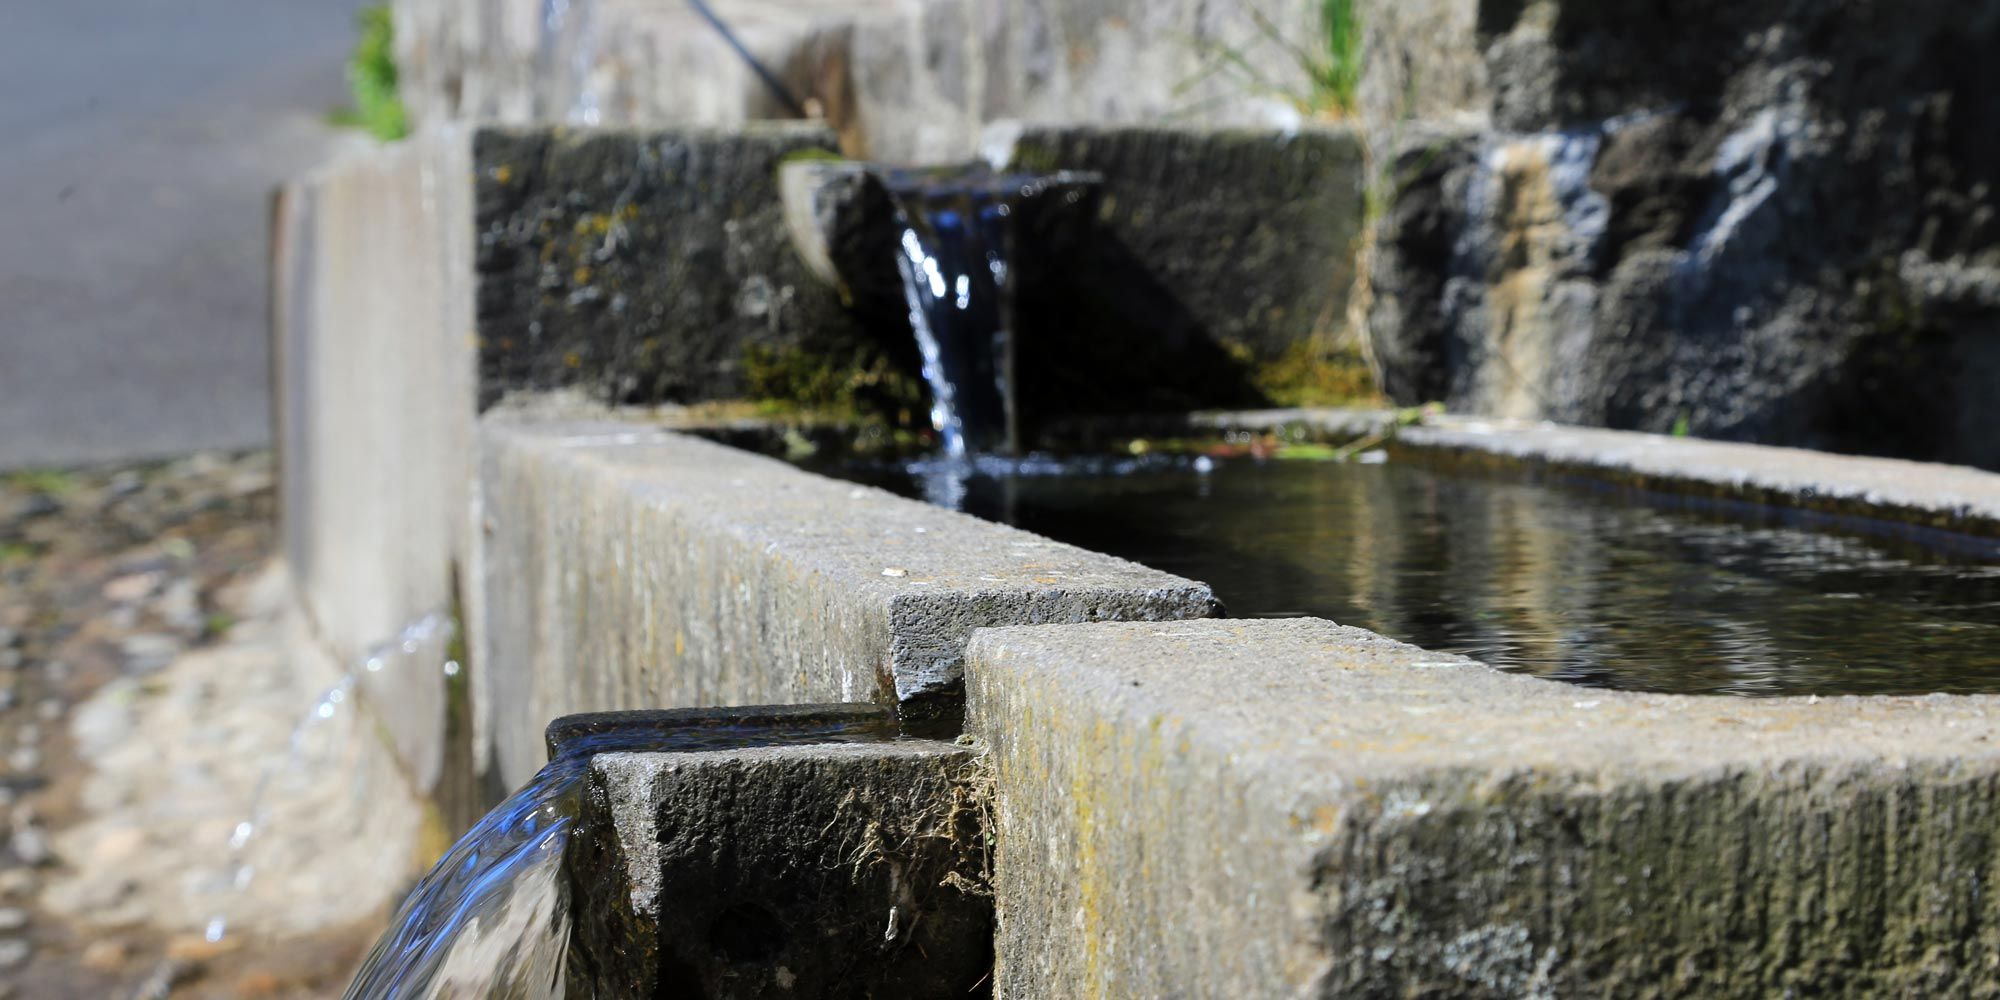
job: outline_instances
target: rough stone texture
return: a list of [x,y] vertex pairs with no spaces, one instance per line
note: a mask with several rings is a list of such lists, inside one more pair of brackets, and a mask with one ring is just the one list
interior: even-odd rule
[[990,625],[1122,619],[1177,619],[1212,614],[1215,599],[1204,585],[881,492],[816,476],[770,459],[636,424],[511,424],[490,419],[482,428],[486,596],[474,654],[484,685],[475,685],[501,775],[517,783],[540,766],[541,727],[549,718],[575,712],[644,707],[871,701],[902,704],[906,718],[953,710],[960,678],[963,645],[972,629]]
[[513,390],[578,386],[612,403],[642,403],[743,397],[747,354],[808,346],[822,354],[861,337],[833,289],[813,279],[788,240],[777,182],[779,165],[789,157],[830,151],[833,135],[815,126],[763,124],[736,131],[480,130],[473,140],[477,242],[477,327],[482,406]]
[[[1758,1],[1636,10],[1576,0],[1478,4],[1472,33],[1447,36],[1474,47],[1482,72],[1446,73],[1437,92],[1415,84],[1421,114],[1463,106],[1474,131],[1442,136],[1411,128],[1388,151],[1399,201],[1381,231],[1371,332],[1391,395],[1401,403],[1441,397],[1458,410],[1661,431],[1680,421],[1707,436],[2000,466],[1984,404],[2000,386],[2000,217],[1998,119],[1983,96],[2000,86],[2000,66],[1987,55],[2000,40],[2000,4]],[[1434,41],[1414,36],[1381,52],[1389,64],[1457,65]],[[1453,5],[1423,4],[1421,9],[1443,17]]]
[[1496,671],[1318,620],[1220,621],[981,630],[968,651],[969,728],[988,748],[996,786],[997,996],[1556,996],[1989,995],[1997,991],[1990,955],[2000,944],[2000,905],[1982,888],[1998,875],[1990,834],[2000,816],[1999,698],[1979,697],[1788,699],[1693,698],[1590,690]]
[[1068,378],[1039,387],[1023,383],[1030,412],[1165,410],[1252,404],[1261,400],[1254,369],[1299,349],[1329,350],[1343,330],[1362,210],[1362,149],[1353,131],[1329,127],[1295,131],[1029,126],[1013,135],[1009,163],[1015,170],[1082,170],[1102,176],[1102,195],[1089,204],[1095,217],[1036,256],[1019,259],[1023,364],[1029,371],[1052,370]]
[[589,790],[568,861],[580,920],[569,973],[601,996],[664,997],[866,996],[935,997],[987,994],[992,952],[992,900],[985,892],[986,857],[979,776],[973,753],[948,743],[907,741],[684,753],[616,753],[594,758]]
[[[1169,120],[1227,126],[1297,123],[1293,100],[1310,92],[1303,65],[1280,40],[1312,37],[1316,6],[1180,0],[1063,0],[1059,3],[975,3],[970,0],[711,0],[711,5],[796,97],[826,116],[850,155],[904,163],[957,161],[975,154],[983,125],[1002,118],[1131,124]],[[551,17],[541,0],[397,0],[397,40],[405,94],[420,124],[453,119],[603,123],[735,125],[751,119],[793,116],[689,6],[633,0],[574,0]]]

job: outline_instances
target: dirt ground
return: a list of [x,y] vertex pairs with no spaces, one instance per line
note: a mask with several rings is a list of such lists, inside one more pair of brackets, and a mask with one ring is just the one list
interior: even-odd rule
[[151,466],[0,476],[0,821],[0,998],[336,998],[410,876],[424,840],[422,808],[404,798],[392,765],[339,698],[318,718],[335,671],[314,672],[288,657],[284,577],[274,564],[272,476],[268,455],[207,455]]

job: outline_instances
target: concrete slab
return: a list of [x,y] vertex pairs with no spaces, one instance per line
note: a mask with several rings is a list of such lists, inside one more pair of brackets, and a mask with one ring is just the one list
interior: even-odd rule
[[[367,151],[336,162],[284,189],[277,204],[274,308],[281,523],[284,551],[318,656],[354,666],[428,614],[449,614],[455,601],[453,571],[467,545],[475,385],[468,331],[472,329],[472,207],[469,185],[450,181],[471,175],[466,133],[447,129],[417,141]],[[364,678],[367,699],[399,717],[391,729],[413,777],[427,790],[441,768],[446,683],[441,670],[370,671]]]
[[[658,401],[740,393],[750,345],[792,346],[850,328],[834,293],[809,279],[787,242],[775,188],[776,164],[788,154],[831,146],[831,133],[810,125],[768,125],[738,131],[437,128],[405,143],[357,151],[287,185],[275,203],[273,328],[284,548],[316,640],[336,662],[357,663],[418,619],[477,601],[455,582],[481,572],[474,524],[475,422],[480,409],[514,390],[560,388],[589,401]],[[367,678],[417,779],[429,786],[441,769],[446,695],[442,673],[428,670]]]
[[569,860],[579,919],[570,966],[574,994],[606,996],[963,996],[978,989],[990,974],[992,905],[985,888],[987,848],[981,821],[979,773],[973,752],[949,743],[904,741],[679,753],[616,753],[597,756]]
[[2000,535],[2000,474],[1967,467],[1630,432],[1592,429],[1522,421],[1491,421],[1462,417],[1435,417],[1399,433],[1396,444],[1418,448],[1430,454],[1582,473],[1647,489],[1708,495],[1784,507],[1884,519],[1980,535]]
[[1143,417],[1093,422],[1061,429],[1069,439],[1103,441],[1118,433],[1154,434],[1275,433],[1293,439],[1342,443],[1379,434],[1394,434],[1388,444],[1407,459],[1446,465],[1573,474],[1640,489],[1900,523],[1983,536],[2000,536],[2000,474],[1968,467],[1517,420],[1499,420],[1452,414],[1428,414],[1405,425],[1392,410],[1296,408],[1290,409],[1197,412],[1173,418]]
[[548,718],[575,712],[662,706],[871,701],[899,705],[906,721],[955,713],[965,641],[974,628],[1007,624],[1178,619],[1210,615],[1217,606],[1206,585],[872,489],[809,474],[786,464],[712,443],[631,423],[514,424],[496,415],[482,426],[485,605],[474,659],[482,665],[475,693],[492,722],[491,748],[510,784],[531,775],[541,761],[541,728]]
[[1979,995],[1993,988],[2000,904],[1986,888],[2000,873],[1992,835],[2000,821],[2000,697],[1746,699],[1658,696],[1591,690],[1509,674],[1319,620],[982,629],[968,648],[968,729],[988,750],[996,784],[997,996],[1568,996]]

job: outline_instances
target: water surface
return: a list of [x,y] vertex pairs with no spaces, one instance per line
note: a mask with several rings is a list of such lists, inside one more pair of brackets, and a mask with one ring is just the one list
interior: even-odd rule
[[1879,534],[1826,530],[1822,519],[1767,510],[1701,510],[1663,498],[1489,476],[1446,474],[1411,465],[1180,458],[1147,460],[926,462],[904,467],[846,467],[832,472],[1209,583],[1234,617],[1320,616],[1511,670],[1601,687],[1664,692],[1751,695],[2000,692],[2000,555],[1991,541],[1937,536],[1918,541],[1885,525]]

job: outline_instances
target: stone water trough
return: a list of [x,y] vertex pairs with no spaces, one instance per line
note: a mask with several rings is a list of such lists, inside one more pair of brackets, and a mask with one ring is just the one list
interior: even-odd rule
[[[786,157],[832,143],[809,127],[728,132],[449,132],[344,162],[287,188],[278,205],[277,314],[287,557],[316,642],[346,659],[416,612],[455,606],[465,622],[468,698],[431,676],[366,677],[362,692],[422,793],[489,801],[536,770],[548,720],[571,712],[861,702],[897,711],[908,740],[865,745],[599,757],[571,866],[579,924],[570,972],[613,995],[1130,997],[1983,995],[2000,989],[2000,697],[1968,696],[1733,699],[1601,691],[1516,675],[1321,620],[1227,620],[1206,584],[812,473],[711,439],[794,440],[826,432],[689,401],[748,389],[758,358],[853,353],[876,334],[793,250],[776,188]],[[1398,452],[2000,538],[2000,475],[1953,467],[1439,415],[1400,428]],[[1173,273],[1125,207],[1162,195],[1144,173],[1112,170],[1127,142],[1241,173],[1262,157],[1318,188],[1344,177],[1351,203],[1279,213],[1239,238],[1283,240],[1286,226],[1358,225],[1360,173],[1342,137],[1141,132],[1093,135],[1070,166],[1102,173],[1109,243],[1136,275]],[[1266,317],[1318,316],[1337,305],[1287,271],[1219,263],[1212,283],[1170,282],[1189,357],[1285,349],[1249,341],[1246,302]],[[1188,425],[1349,441],[1398,422],[1388,413],[1265,411],[1191,415]]]

